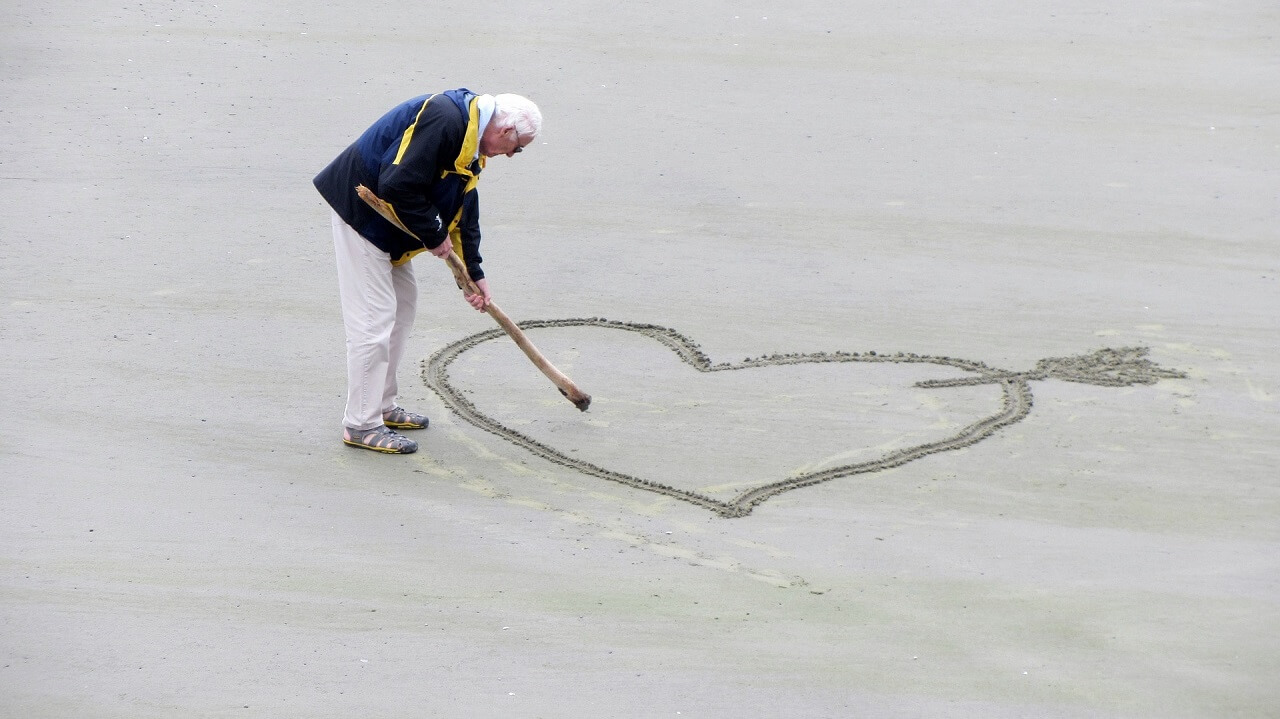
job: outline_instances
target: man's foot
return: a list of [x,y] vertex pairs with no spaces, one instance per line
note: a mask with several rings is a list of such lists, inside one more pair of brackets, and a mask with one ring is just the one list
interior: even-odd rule
[[386,426],[398,429],[424,429],[428,427],[429,420],[426,416],[410,412],[398,406],[394,406],[391,410],[383,413],[383,421]]
[[392,453],[409,454],[417,451],[419,445],[415,441],[397,433],[385,426],[380,426],[365,430],[356,430],[344,427],[343,442],[350,446],[386,453]]

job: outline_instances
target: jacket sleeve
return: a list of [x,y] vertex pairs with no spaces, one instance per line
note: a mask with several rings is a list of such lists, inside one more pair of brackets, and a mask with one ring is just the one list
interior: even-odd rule
[[462,212],[458,225],[459,243],[462,258],[467,266],[468,272],[472,280],[479,280],[485,276],[481,266],[482,258],[479,251],[481,236],[479,224],[478,192],[473,190],[464,196]]
[[391,205],[398,219],[430,249],[438,247],[448,236],[447,225],[442,219],[439,211],[429,200],[431,187],[439,180],[443,171],[451,167],[460,149],[465,127],[459,129],[456,122],[450,122],[448,116],[428,103],[411,126],[407,128],[401,142],[392,146],[382,164],[379,176],[379,190],[381,198]]

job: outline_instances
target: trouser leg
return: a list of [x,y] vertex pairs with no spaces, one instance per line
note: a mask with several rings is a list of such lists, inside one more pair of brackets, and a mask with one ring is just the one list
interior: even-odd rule
[[368,242],[334,212],[332,220],[341,301],[346,338],[348,386],[347,401],[343,419],[344,425],[355,430],[369,429],[382,424],[381,414],[388,375],[395,375],[391,362],[391,346],[398,308],[395,282],[389,255]]
[[416,278],[411,261],[392,268],[391,276],[395,293],[396,303],[394,323],[390,338],[388,367],[380,409],[383,413],[394,407],[398,391],[397,371],[409,336],[414,323],[418,293]]

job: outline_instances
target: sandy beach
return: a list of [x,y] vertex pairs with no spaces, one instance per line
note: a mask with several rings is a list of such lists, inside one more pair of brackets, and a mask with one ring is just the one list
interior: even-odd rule
[[[44,4],[14,0],[0,8],[0,189],[0,375],[6,400],[0,451],[0,717],[976,717],[1264,718],[1280,708],[1280,79],[1280,9],[1265,2],[996,5],[860,3],[375,3]],[[581,414],[458,292],[444,264],[425,254],[413,261],[422,292],[400,403],[432,417],[417,454],[393,458],[340,443],[345,367],[329,214],[310,178],[387,109],[411,96],[464,86],[481,93],[525,93],[542,107],[546,130],[521,156],[492,159],[480,183],[485,266],[496,301],[594,401]],[[1100,350],[1125,348],[1125,364],[1106,365]]]

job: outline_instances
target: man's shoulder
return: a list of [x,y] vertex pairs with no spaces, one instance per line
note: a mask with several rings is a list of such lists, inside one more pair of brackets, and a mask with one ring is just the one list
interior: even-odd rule
[[441,93],[421,98],[427,104],[422,110],[420,119],[430,118],[435,122],[465,130],[468,122],[467,114],[459,109],[453,99]]
[[430,125],[443,131],[456,130],[460,132],[465,131],[468,117],[459,112],[454,102],[444,93],[431,95],[422,95],[406,100],[390,110],[375,124],[374,128],[384,127],[399,132],[404,128],[415,124],[419,126]]

